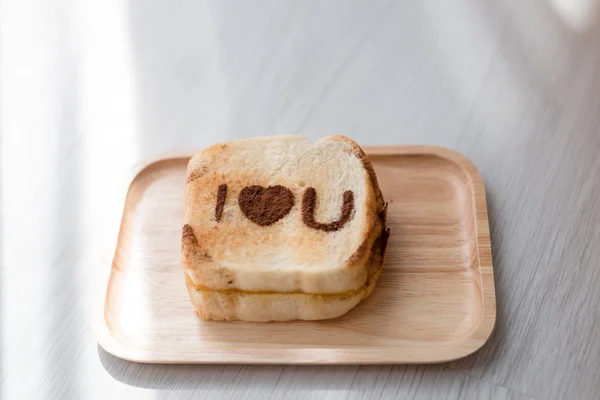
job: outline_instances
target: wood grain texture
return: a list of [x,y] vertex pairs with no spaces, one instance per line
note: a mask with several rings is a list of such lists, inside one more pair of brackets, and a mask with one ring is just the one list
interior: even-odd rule
[[[600,133],[600,28],[597,3],[554,0],[536,2],[459,0],[450,2],[386,1],[260,1],[231,3],[219,1],[82,1],[2,0],[0,31],[0,388],[2,399],[159,398],[262,398],[266,397],[363,398],[485,398],[596,399],[600,390],[600,266]],[[148,366],[122,361],[98,349],[88,321],[99,270],[111,260],[102,253],[120,211],[110,207],[134,162],[168,150],[200,149],[213,142],[276,133],[301,133],[314,138],[333,133],[346,134],[363,145],[430,144],[446,146],[467,156],[480,170],[487,191],[498,304],[497,331],[476,355],[442,366],[372,367]]]
[[387,225],[391,230],[384,270],[372,296],[340,318],[316,322],[256,323],[201,321],[195,313],[184,285],[181,267],[181,227],[183,219],[184,187],[188,161],[194,152],[178,156],[163,156],[142,166],[123,195],[124,210],[119,235],[113,253],[112,267],[104,266],[106,280],[98,282],[99,299],[92,316],[95,334],[100,344],[114,355],[132,361],[156,363],[352,364],[407,363],[435,363],[461,358],[479,349],[492,333],[496,317],[496,303],[485,192],[481,178],[474,166],[460,154],[435,146],[382,146],[364,148],[377,174],[379,185],[388,204]]

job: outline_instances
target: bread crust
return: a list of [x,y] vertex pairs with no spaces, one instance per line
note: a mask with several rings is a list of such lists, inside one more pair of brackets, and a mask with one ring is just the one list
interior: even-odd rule
[[[182,265],[191,299],[202,318],[213,319],[263,320],[268,316],[273,320],[330,318],[344,313],[370,294],[381,269],[382,262],[374,261],[373,250],[379,238],[387,235],[385,224],[385,203],[372,165],[361,148],[352,140],[343,136],[331,136],[314,143],[303,137],[295,136],[281,136],[269,138],[250,139],[211,146],[192,159],[188,166],[185,192],[185,218],[182,233]],[[236,209],[235,199],[245,185],[256,184],[266,186],[279,183],[262,171],[244,164],[245,158],[226,164],[223,159],[229,157],[234,158],[243,149],[271,144],[275,141],[286,141],[286,145],[310,153],[310,146],[326,145],[349,156],[344,162],[357,171],[356,176],[360,178],[356,191],[363,196],[355,200],[365,207],[357,210],[353,221],[336,233],[320,232],[298,223],[293,236],[279,233],[294,221],[301,221],[299,202],[306,187],[295,182],[305,180],[322,190],[327,190],[327,182],[318,181],[327,170],[313,171],[315,178],[298,179],[281,182],[294,193],[296,201],[288,216],[272,226],[253,228]],[[291,253],[300,267],[307,264],[306,268],[275,268],[270,265],[261,265],[257,268],[239,268],[247,260],[252,260],[252,251],[255,246],[270,249],[285,248],[295,250]],[[228,183],[228,197],[220,211],[224,221],[211,220],[207,215],[214,214],[216,187]],[[335,263],[325,263],[329,235],[342,235],[335,237],[338,248],[347,242]],[[239,249],[240,255],[227,253],[229,247]],[[289,171],[284,171],[283,177],[290,175]]]

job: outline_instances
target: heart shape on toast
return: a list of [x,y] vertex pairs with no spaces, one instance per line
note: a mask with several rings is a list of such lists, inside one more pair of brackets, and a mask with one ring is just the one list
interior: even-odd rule
[[283,218],[290,212],[294,204],[294,196],[291,190],[281,185],[271,186],[265,188],[259,185],[254,185],[243,188],[238,197],[238,203],[241,210],[246,217],[253,222],[261,226],[266,226],[271,225]]

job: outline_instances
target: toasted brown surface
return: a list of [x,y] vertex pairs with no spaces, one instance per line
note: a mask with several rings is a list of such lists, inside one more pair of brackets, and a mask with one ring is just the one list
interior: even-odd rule
[[365,267],[368,272],[368,278],[365,285],[361,289],[333,294],[314,294],[297,292],[291,293],[266,292],[258,293],[252,293],[235,290],[212,291],[197,287],[188,277],[186,281],[186,285],[193,304],[199,316],[206,320],[240,320],[254,322],[283,321],[294,320],[316,320],[333,318],[343,315],[372,294],[383,267],[389,230],[384,229],[381,234],[375,241],[370,251],[370,256]]
[[[371,245],[382,229],[379,213],[383,207],[380,191],[371,165],[360,148],[349,139],[341,137],[330,137],[313,144],[304,137],[286,136],[273,138],[252,139],[211,146],[192,159],[189,163],[185,202],[185,226],[182,238],[182,266],[195,285],[217,290],[234,288],[245,291],[299,291],[307,293],[334,293],[361,288],[369,277],[364,268]],[[287,215],[269,226],[260,226],[243,214],[238,203],[239,194],[249,186],[273,187],[281,184],[293,194],[295,203]],[[344,195],[350,189],[353,193],[355,207],[350,219],[339,231],[327,232],[314,229],[302,223],[301,200],[307,188],[314,188],[319,196],[314,218],[321,223],[339,219]],[[220,187],[227,184],[227,194],[217,220],[215,211]]]

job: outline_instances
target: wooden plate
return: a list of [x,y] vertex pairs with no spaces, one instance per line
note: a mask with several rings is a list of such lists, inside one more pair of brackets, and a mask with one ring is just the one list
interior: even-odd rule
[[375,168],[384,196],[389,203],[388,222],[391,233],[384,270],[371,297],[343,316],[333,320],[312,322],[258,323],[230,322],[204,322],[197,317],[187,294],[180,264],[180,236],[183,214],[183,194],[186,166],[191,154],[165,156],[145,164],[137,171],[127,190],[121,227],[113,253],[114,259],[93,314],[93,327],[100,345],[115,356],[133,361],[153,363],[240,363],[329,364],[430,363],[447,361],[465,356],[479,349],[492,333],[496,318],[494,281],[486,202],[483,182],[475,167],[461,155],[443,148],[424,146],[394,146],[390,147],[364,147]]

